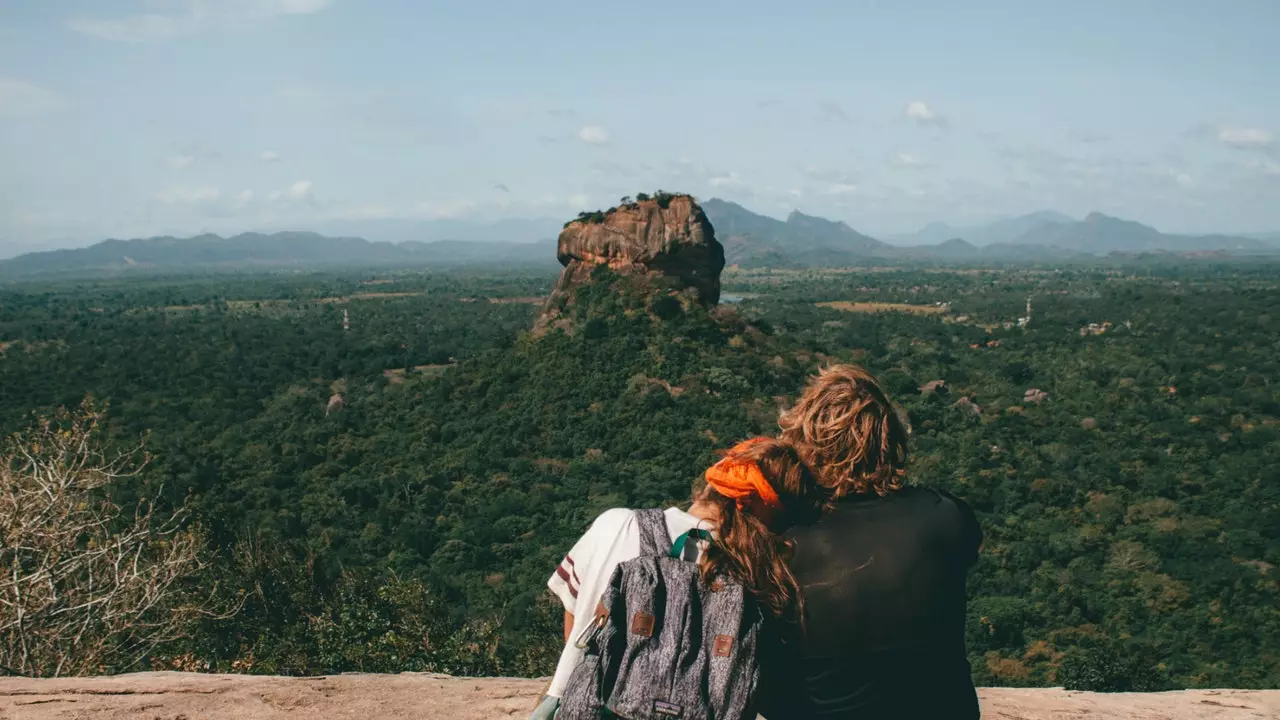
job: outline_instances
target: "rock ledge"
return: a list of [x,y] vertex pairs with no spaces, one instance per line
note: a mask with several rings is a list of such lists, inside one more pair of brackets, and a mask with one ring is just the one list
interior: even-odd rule
[[[51,679],[0,678],[0,720],[118,720],[142,718],[146,720],[274,720],[293,717],[309,720],[402,720],[428,718],[467,720],[527,717],[547,681],[510,678],[468,678],[412,673],[393,675],[353,674],[303,678],[149,672],[106,677]],[[1258,720],[1280,718],[1280,691],[1206,690],[1145,694],[1097,694],[1048,689],[983,688],[980,692],[984,720],[1055,720],[1082,717],[1098,720]]]

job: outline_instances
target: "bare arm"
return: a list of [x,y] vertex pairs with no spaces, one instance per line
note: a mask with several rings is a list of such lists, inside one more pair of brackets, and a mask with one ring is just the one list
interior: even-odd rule
[[571,636],[574,623],[574,615],[566,610],[564,615],[563,626],[564,640],[567,644]]

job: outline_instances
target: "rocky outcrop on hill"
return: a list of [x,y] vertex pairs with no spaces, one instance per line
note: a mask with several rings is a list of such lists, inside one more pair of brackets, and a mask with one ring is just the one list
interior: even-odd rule
[[[145,718],[220,720],[282,720],[290,717],[311,720],[392,720],[426,718],[480,720],[527,717],[547,683],[546,679],[468,678],[412,673],[393,675],[348,674],[305,678],[155,672],[103,677],[54,679],[0,678],[0,718],[114,720]],[[1052,720],[1083,717],[1099,720],[1250,720],[1280,717],[1280,691],[1204,690],[1162,693],[1126,693],[1104,694],[1046,689],[982,688],[979,692],[984,720]]]
[[720,292],[720,273],[724,266],[724,250],[715,237],[714,229],[701,208],[691,196],[662,194],[619,206],[606,213],[584,213],[566,225],[559,237],[557,256],[564,268],[537,323],[536,329],[544,329],[556,324],[561,319],[577,288],[589,282],[597,269],[604,267],[620,275],[657,281],[653,285],[684,294],[701,305],[709,307],[718,303]]

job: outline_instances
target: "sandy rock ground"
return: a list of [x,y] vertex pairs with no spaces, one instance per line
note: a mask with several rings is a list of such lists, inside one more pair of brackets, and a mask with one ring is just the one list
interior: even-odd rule
[[[470,720],[526,717],[546,683],[542,680],[502,678],[458,678],[429,674],[372,675],[356,674],[303,678],[151,672],[108,677],[33,680],[0,677],[0,720],[275,720],[284,718],[314,720],[389,720],[435,718]],[[1100,694],[1067,692],[1056,689],[992,689],[980,690],[984,718],[988,720],[1139,720],[1247,720],[1280,718],[1280,691],[1207,690],[1152,694]]]

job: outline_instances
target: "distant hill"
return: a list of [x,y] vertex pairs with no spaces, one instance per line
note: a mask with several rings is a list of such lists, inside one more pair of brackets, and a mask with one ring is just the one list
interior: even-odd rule
[[891,236],[888,239],[899,245],[935,245],[951,239],[962,239],[975,246],[982,246],[1012,242],[1032,230],[1043,226],[1074,222],[1073,218],[1053,210],[1045,210],[1025,215],[1002,219],[983,225],[956,227],[940,222],[931,223],[915,233]]
[[85,248],[30,253],[0,262],[0,276],[12,277],[36,274],[86,272],[152,268],[165,270],[249,266],[293,266],[452,265],[468,263],[554,263],[553,243],[491,243],[452,241],[389,243],[373,242],[357,237],[331,237],[309,232],[280,232],[271,234],[245,233],[226,238],[210,234],[181,239],[170,236],[128,240],[110,239]]
[[[757,214],[735,203],[712,198],[701,205],[724,249],[727,264],[745,267],[799,268],[853,266],[871,261],[970,262],[984,264],[1028,263],[1082,260],[1115,254],[1208,253],[1234,255],[1280,254],[1280,233],[1249,235],[1183,235],[1163,233],[1150,226],[1094,212],[1079,222],[1055,211],[1043,211],[964,229],[937,222],[890,244],[857,231],[847,224],[794,211],[784,220]],[[451,266],[463,264],[553,264],[559,224],[541,220],[505,220],[493,222],[380,220],[348,224],[375,230],[383,237],[413,237],[403,242],[373,241],[357,236],[333,236],[309,232],[245,233],[225,238],[211,233],[183,239],[170,236],[128,240],[109,239],[86,248],[35,252],[0,261],[0,279],[51,273],[86,273],[146,268],[167,270],[269,266]],[[451,239],[433,239],[440,234],[458,236]]]
[[1225,253],[1236,255],[1280,253],[1280,233],[1251,235],[1206,234],[1194,235],[1164,233],[1147,225],[1094,212],[1081,221],[1051,210],[1000,220],[984,225],[960,228],[941,223],[932,223],[913,233],[888,237],[913,256],[930,256],[939,259],[961,257],[957,248],[943,249],[939,244],[952,239],[961,239],[979,248],[976,255],[994,258],[1003,255],[1009,260],[1043,259],[1073,254],[1094,255],[1149,253]]
[[563,221],[550,218],[509,218],[491,221],[482,221],[451,219],[425,220],[385,218],[358,220],[332,220],[310,228],[328,236],[359,237],[375,242],[389,242],[394,243],[452,241],[525,243],[554,240],[559,234]]
[[1245,237],[1261,241],[1266,244],[1280,248],[1280,231],[1276,232],[1252,233],[1243,235]]
[[888,257],[895,254],[894,247],[855,230],[845,223],[808,215],[794,211],[783,221],[754,213],[735,203],[713,198],[702,203],[703,210],[715,228],[717,238],[725,248],[726,262],[731,265],[745,266],[804,267],[847,265],[872,257]]
[[1089,255],[1058,247],[1027,244],[1023,245],[1004,242],[990,244],[978,247],[958,237],[933,245],[919,245],[895,248],[895,257],[927,262],[993,264],[1035,263],[1056,261],[1087,260]]
[[[701,204],[716,230],[717,237],[724,246],[727,264],[745,267],[828,267],[853,265],[870,261],[914,260],[919,261],[1000,263],[1054,261],[1081,255],[1069,249],[1016,245],[1004,240],[981,247],[954,235],[930,244],[905,247],[892,245],[858,232],[845,223],[793,212],[783,221],[754,213],[737,204],[713,198]],[[1003,238],[1041,223],[1055,222],[1066,217],[1047,212],[1001,222],[989,236]],[[936,224],[931,232],[939,232],[944,225]]]
[[1268,251],[1272,246],[1264,241],[1240,236],[1216,235],[1180,235],[1163,233],[1147,225],[1094,212],[1089,214],[1083,221],[1045,224],[1030,228],[1012,242],[1016,244],[1049,246],[1098,255],[1114,253],[1173,252],[1201,252],[1228,251],[1246,253]]

